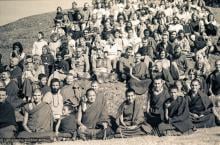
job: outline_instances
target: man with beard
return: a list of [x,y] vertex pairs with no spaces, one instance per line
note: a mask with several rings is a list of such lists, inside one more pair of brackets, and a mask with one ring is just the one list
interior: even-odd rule
[[57,121],[59,119],[62,114],[63,104],[63,98],[60,92],[60,83],[59,79],[55,78],[54,77],[51,81],[51,92],[46,93],[44,97],[43,98],[43,102],[48,103],[50,105],[53,115],[54,120]]
[[182,50],[180,45],[176,45],[174,48],[174,52],[173,56],[171,60],[171,65],[170,70],[171,68],[171,74],[174,80],[184,79],[186,76],[187,71],[188,73],[188,63],[185,55],[182,55],[182,51],[181,53]]

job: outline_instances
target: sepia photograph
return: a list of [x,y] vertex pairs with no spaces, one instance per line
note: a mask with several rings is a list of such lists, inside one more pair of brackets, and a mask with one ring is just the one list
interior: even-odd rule
[[5,145],[121,145],[220,145],[220,0],[0,0],[0,144]]

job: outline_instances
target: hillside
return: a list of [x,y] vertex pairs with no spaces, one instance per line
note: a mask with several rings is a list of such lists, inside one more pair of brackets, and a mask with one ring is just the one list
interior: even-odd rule
[[[36,40],[38,31],[41,31],[45,33],[45,38],[48,39],[52,28],[54,24],[53,23],[53,19],[56,13],[52,12],[51,13],[47,13],[38,15],[31,16],[29,17],[23,18],[19,20],[0,27],[0,51],[3,55],[3,62],[8,62],[8,57],[10,53],[12,48],[12,44],[17,41],[19,41],[23,44],[24,50],[27,54],[31,50],[33,42]],[[212,10],[215,15],[218,22],[220,22],[220,9],[214,8],[212,8]]]
[[[23,44],[25,53],[30,52],[33,42],[36,40],[38,31],[41,31],[45,33],[45,38],[49,38],[50,33],[53,26],[53,19],[56,13],[52,12],[23,18],[17,21],[0,27],[0,53],[3,54],[3,61],[4,63],[8,62],[9,57],[8,57],[12,49],[12,44],[17,41],[19,41]],[[163,138],[149,136],[145,137],[141,137],[128,139],[116,139],[105,141],[94,141],[84,142],[82,141],[58,143],[56,144],[69,144],[71,143],[80,145],[87,144],[94,144],[98,145],[107,144],[117,144],[121,145],[126,144],[134,144],[138,145],[147,144],[152,144],[157,145],[161,144],[168,145],[175,145],[177,144],[184,145],[188,144],[193,145],[201,144],[199,145],[206,145],[211,144],[216,145],[220,145],[220,128],[205,129],[201,130],[192,135],[179,137],[161,137]],[[107,97],[108,103],[108,108],[113,115],[117,107],[122,101],[124,96],[125,88],[124,84],[118,83],[116,84],[111,84],[103,85],[103,90],[106,90],[105,97]],[[212,9],[216,17],[218,22],[220,22],[220,9]],[[85,83],[85,85],[89,85],[89,83]]]

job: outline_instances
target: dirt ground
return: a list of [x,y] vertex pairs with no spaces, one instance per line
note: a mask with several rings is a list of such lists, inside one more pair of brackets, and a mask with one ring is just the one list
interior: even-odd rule
[[77,145],[220,145],[220,127],[214,127],[216,128],[202,129],[197,131],[193,134],[184,136],[176,136],[164,137],[148,136],[136,137],[124,139],[118,139],[104,140],[106,141],[101,140],[81,141],[82,140],[72,141],[59,142],[51,143],[47,143],[43,145],[72,145],[70,144]]
[[[53,25],[53,18],[55,15],[55,13],[48,13],[24,18],[10,24],[0,27],[0,53],[3,54],[3,62],[6,63],[8,62],[8,57],[11,51],[12,47],[12,43],[16,41],[20,41],[24,46],[24,50],[26,53],[30,52],[33,43],[36,39],[36,35],[38,31],[43,31],[46,36],[44,37],[48,38]],[[49,143],[47,144],[64,145],[68,145],[72,144],[77,145],[220,145],[220,127],[216,127],[214,128],[197,130],[194,134],[185,136],[171,137],[160,137],[148,136],[138,137],[126,139],[113,139],[104,141],[100,140],[88,141],[80,141],[82,140],[71,142],[70,141]],[[102,89],[105,93],[105,97],[107,98],[108,104],[108,108],[110,115],[115,115],[118,105],[124,100],[125,84],[121,83],[114,83],[110,84],[102,85]],[[220,22],[220,9],[212,9],[218,22]],[[89,83],[80,84],[86,88],[88,88]]]

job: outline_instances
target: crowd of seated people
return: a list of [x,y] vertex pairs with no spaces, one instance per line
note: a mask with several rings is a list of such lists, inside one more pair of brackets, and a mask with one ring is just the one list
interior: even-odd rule
[[[30,53],[25,53],[21,42],[14,42],[9,64],[3,64],[0,57],[0,138],[38,138],[65,137],[74,139],[78,138],[83,140],[94,139],[124,138],[145,135],[158,135],[158,136],[191,134],[200,128],[209,128],[220,124],[220,39],[218,31],[220,25],[216,21],[214,15],[206,6],[203,0],[161,0],[160,2],[149,0],[94,0],[90,6],[88,2],[81,8],[73,1],[71,9],[65,11],[58,7],[49,41],[45,38],[45,34],[40,29]],[[105,95],[100,89],[104,85],[109,83],[117,83],[126,84],[125,100],[119,106],[115,116],[110,116],[107,108],[108,104]],[[81,81],[91,82],[91,87],[86,88]],[[18,118],[22,118],[22,124],[18,123]]]

